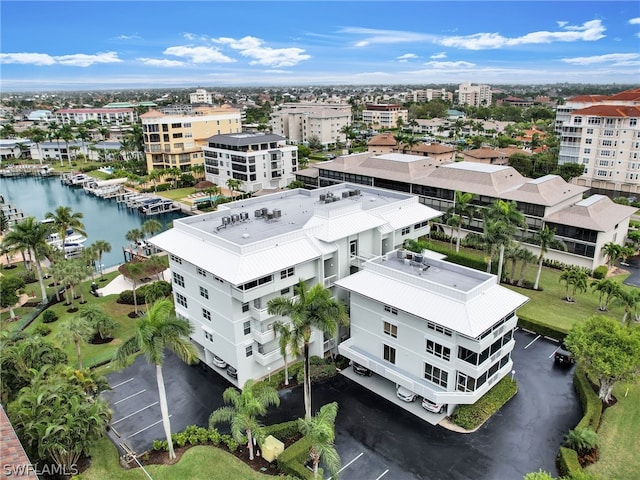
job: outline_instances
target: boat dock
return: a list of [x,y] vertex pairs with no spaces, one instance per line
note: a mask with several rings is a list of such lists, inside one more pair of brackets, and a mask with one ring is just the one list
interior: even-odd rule
[[115,195],[116,201],[130,209],[137,209],[140,213],[148,216],[182,210],[181,205],[171,200],[154,195],[128,191],[126,192],[121,192]]
[[18,165],[10,165],[4,168],[0,169],[0,177],[29,176],[49,176],[55,174],[53,168],[48,165],[40,164],[20,164]]
[[90,182],[84,185],[85,192],[99,197],[108,199],[117,197],[125,188],[126,178],[119,178],[121,179],[116,179]]
[[4,203],[4,199],[3,197],[0,205],[0,209],[4,215],[7,221],[9,228],[25,218],[23,211],[12,205],[8,203]]

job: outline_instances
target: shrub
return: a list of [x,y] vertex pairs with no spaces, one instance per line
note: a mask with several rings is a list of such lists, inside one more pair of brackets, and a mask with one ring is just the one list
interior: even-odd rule
[[496,412],[511,398],[517,393],[517,384],[508,376],[505,377],[493,387],[474,404],[470,405],[458,405],[451,418],[452,422],[461,427],[468,430],[472,430],[478,427]]
[[605,278],[608,271],[608,270],[607,266],[603,265],[602,265],[593,270],[593,277],[596,279],[603,279]]
[[588,452],[597,447],[598,443],[598,436],[596,432],[589,428],[578,428],[569,431],[565,436],[565,446],[577,451],[580,454]]
[[323,359],[317,356],[311,356],[309,360],[310,365],[313,366],[324,365],[325,363]]
[[[311,446],[311,441],[306,437],[304,437],[299,440],[284,450],[277,458],[278,465],[283,473],[305,480],[313,480],[313,473],[307,469],[304,465],[308,458]],[[319,470],[319,477],[324,478],[320,468]]]
[[218,430],[214,428],[210,428],[208,432],[209,432],[208,438],[211,443],[215,446],[219,445],[221,441],[221,435],[218,431]]
[[296,420],[267,426],[263,429],[265,436],[271,435],[281,440],[285,439],[292,438],[299,434],[298,426]]
[[569,448],[564,447],[560,447],[560,449],[557,458],[557,469],[561,476],[573,476],[573,474],[581,472],[582,468],[579,462],[578,455],[576,451]]
[[597,432],[601,419],[603,406],[598,396],[592,387],[583,369],[578,365],[574,375],[574,387],[578,393],[583,411],[583,417],[576,426],[576,429],[588,428]]
[[167,451],[168,449],[168,442],[165,440],[154,440],[152,446],[153,450],[156,451]]
[[51,332],[51,328],[45,325],[41,324],[34,328],[34,334],[39,335],[44,337],[45,336],[49,335]]
[[239,443],[230,435],[224,434],[222,435],[221,436],[221,442],[225,444],[229,450],[230,452],[234,452],[238,449],[239,445]]
[[42,322],[47,324],[55,322],[58,318],[57,314],[52,310],[45,310],[42,315]]
[[519,315],[518,320],[518,326],[523,329],[536,332],[538,334],[548,337],[553,338],[560,341],[564,339],[568,332],[560,329],[555,326],[549,325],[544,325],[536,321],[530,319],[525,316]]
[[18,275],[19,277],[25,284],[29,284],[37,282],[37,280],[35,272],[31,270],[27,270],[20,272]]

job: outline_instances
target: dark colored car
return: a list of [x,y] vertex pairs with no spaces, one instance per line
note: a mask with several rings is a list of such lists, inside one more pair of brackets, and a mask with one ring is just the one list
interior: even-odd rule
[[226,371],[227,375],[235,379],[236,379],[238,374],[236,369],[230,365],[228,367],[227,365]]
[[371,370],[367,369],[367,368],[357,363],[353,362],[353,366],[352,367],[354,372],[359,375],[366,376],[371,376],[372,374]]
[[568,350],[566,346],[563,341],[560,346],[556,351],[554,355],[554,361],[559,364],[565,364],[570,365],[574,363],[574,357],[572,353]]

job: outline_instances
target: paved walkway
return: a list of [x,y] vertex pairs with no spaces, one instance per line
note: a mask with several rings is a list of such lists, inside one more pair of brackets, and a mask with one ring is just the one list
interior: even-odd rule
[[[125,290],[133,290],[133,283],[120,274],[105,286],[97,290],[100,296],[112,295],[113,294],[118,294]],[[166,281],[170,281],[170,272],[168,268],[162,272],[162,279]],[[119,266],[115,266],[104,270],[104,273],[112,272],[117,270]],[[136,288],[149,283],[152,283],[157,280],[155,278],[147,282],[138,283]]]

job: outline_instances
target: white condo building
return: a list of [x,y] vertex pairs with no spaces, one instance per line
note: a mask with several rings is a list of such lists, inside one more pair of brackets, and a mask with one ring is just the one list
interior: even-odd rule
[[317,137],[322,145],[327,146],[346,141],[346,135],[340,131],[346,126],[351,125],[351,105],[345,104],[288,103],[284,103],[279,109],[272,112],[270,118],[270,126],[273,133],[284,136],[291,142],[297,144],[308,144],[312,137]]
[[[261,378],[284,366],[273,330],[273,322],[289,320],[267,314],[267,302],[273,298],[293,295],[294,286],[301,278],[310,286],[319,283],[335,291],[334,282],[353,274],[366,259],[386,254],[400,247],[406,239],[416,239],[428,233],[430,220],[442,214],[421,204],[416,196],[373,188],[342,184],[312,191],[297,189],[220,205],[219,211],[175,220],[173,228],[153,237],[149,242],[169,253],[176,313],[189,321],[194,328],[191,338],[197,347],[202,361],[211,366],[215,355],[237,369],[237,384],[242,386],[247,379]],[[327,351],[335,351],[335,339],[326,339],[317,331],[312,334],[311,355],[323,356]],[[339,337],[348,336],[344,330]]]
[[262,190],[272,190],[285,187],[294,180],[294,174],[297,170],[297,146],[287,145],[284,137],[275,134],[255,133],[237,133],[211,136],[202,148],[204,155],[206,179],[223,187],[229,179],[241,180],[242,184],[241,189],[248,192],[256,192]]
[[169,253],[177,315],[188,320],[194,329],[191,337],[203,362],[212,367],[221,360],[237,370],[237,380],[230,380],[241,387],[247,379],[263,378],[284,365],[273,326],[274,321],[289,322],[288,318],[269,315],[267,307],[269,299],[294,296],[294,286],[302,279],[310,286],[320,283],[350,306],[350,329],[342,329],[335,338],[324,338],[319,331],[312,332],[311,356],[338,352],[372,370],[393,388],[401,385],[421,396],[447,404],[450,412],[458,404],[473,403],[512,368],[513,331],[517,321],[515,312],[528,298],[498,285],[495,276],[443,261],[441,255],[426,251],[412,257],[401,249],[405,241],[427,235],[430,221],[442,214],[420,203],[414,195],[351,184],[340,184],[311,191],[299,189],[223,204],[219,211],[174,221],[174,227],[152,238],[151,243]]
[[99,125],[106,126],[115,126],[132,125],[138,121],[138,116],[136,110],[132,108],[71,108],[67,109],[62,109],[55,111],[53,115],[56,121],[64,125],[76,125],[81,124],[87,121],[96,121]]
[[214,104],[214,94],[204,89],[196,89],[195,92],[189,94],[190,100],[190,104],[206,104],[210,105]]

